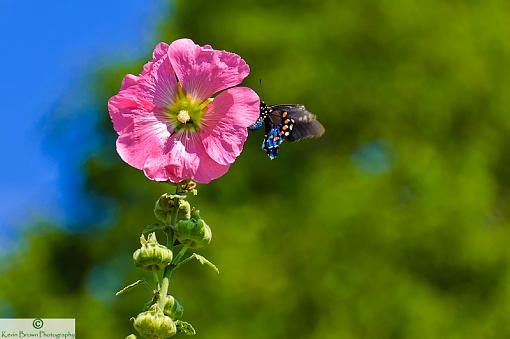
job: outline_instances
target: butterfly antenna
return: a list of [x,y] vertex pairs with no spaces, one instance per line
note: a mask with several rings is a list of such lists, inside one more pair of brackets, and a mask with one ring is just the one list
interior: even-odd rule
[[265,101],[265,99],[262,85],[262,81],[263,80],[259,79],[259,82],[261,90],[262,96],[262,100]]

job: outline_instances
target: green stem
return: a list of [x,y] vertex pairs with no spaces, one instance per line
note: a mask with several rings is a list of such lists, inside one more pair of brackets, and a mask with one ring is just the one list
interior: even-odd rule
[[164,272],[164,276],[162,281],[161,288],[159,304],[162,311],[166,302],[168,291],[170,281],[174,270],[179,264],[180,259],[184,256],[189,247],[190,246],[186,244],[182,246],[182,247],[176,256],[175,256],[171,265],[166,267]]
[[[166,303],[170,279],[171,279],[173,270],[173,264],[165,268],[163,275],[163,279],[161,285],[160,295],[159,302],[160,309],[163,310]],[[179,209],[179,199],[175,198],[174,201],[174,205],[175,207],[172,213],[171,218],[170,224],[167,231],[167,247],[173,251],[174,235],[173,229],[175,226]],[[175,193],[179,193],[180,184],[177,183]]]
[[164,310],[164,305],[165,307],[168,292],[170,277],[171,279],[171,274],[167,274],[166,270],[165,272],[165,275],[162,281],[160,295],[159,302],[159,306],[161,310]]

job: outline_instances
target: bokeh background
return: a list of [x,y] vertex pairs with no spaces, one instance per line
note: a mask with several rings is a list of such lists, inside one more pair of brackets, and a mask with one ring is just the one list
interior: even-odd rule
[[[76,317],[79,338],[121,338],[133,332],[128,318],[137,314],[151,291],[141,288],[123,297],[113,297],[114,291],[142,276],[130,262],[142,227],[153,222],[152,209],[155,200],[170,187],[146,180],[142,173],[121,162],[114,149],[115,136],[106,109],[106,101],[118,91],[123,74],[139,72],[156,42],[188,37],[199,43],[239,53],[253,70],[244,84],[258,90],[261,78],[267,103],[303,103],[322,120],[327,132],[321,139],[283,145],[279,159],[271,162],[260,149],[261,132],[251,134],[244,151],[227,175],[204,187],[193,201],[213,229],[213,243],[201,252],[220,267],[220,276],[198,265],[189,265],[177,274],[170,291],[185,305],[185,319],[194,324],[200,338],[414,339],[451,338],[510,338],[510,44],[510,5],[502,1],[277,0],[211,1],[172,1],[80,2],[83,10],[68,5],[76,21],[59,14],[62,9],[55,1],[27,5],[26,11],[7,11],[15,2],[0,3],[0,10],[35,34],[45,27],[58,27],[50,35],[54,41],[36,52],[48,56],[81,21],[88,35],[105,40],[70,57],[80,62],[79,71],[56,92],[34,129],[45,133],[34,140],[58,171],[51,186],[57,190],[55,207],[41,208],[51,196],[45,186],[30,185],[39,179],[29,154],[21,152],[15,164],[4,156],[4,172],[13,174],[18,166],[29,169],[18,183],[10,179],[2,183],[0,317]],[[2,49],[6,71],[16,70],[16,58],[25,58],[29,50]],[[30,43],[11,38],[17,33],[4,25],[4,36],[25,49]],[[25,95],[37,80],[33,74],[16,88]],[[1,115],[18,123],[24,116],[10,109]],[[11,140],[16,131],[7,128],[2,137]],[[54,18],[36,21],[24,19],[28,12],[35,18]],[[37,58],[28,57],[26,67],[37,64]],[[4,217],[16,207],[18,217]],[[80,35],[68,43],[81,45]]]

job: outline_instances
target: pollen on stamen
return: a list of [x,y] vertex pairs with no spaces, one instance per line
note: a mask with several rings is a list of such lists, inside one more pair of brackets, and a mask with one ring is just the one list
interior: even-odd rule
[[177,116],[177,119],[180,123],[185,124],[191,119],[190,115],[189,115],[188,111],[184,110],[180,110]]

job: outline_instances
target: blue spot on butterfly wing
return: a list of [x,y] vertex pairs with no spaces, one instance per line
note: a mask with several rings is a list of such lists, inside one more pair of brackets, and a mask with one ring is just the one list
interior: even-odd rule
[[278,125],[272,125],[271,129],[265,138],[262,145],[262,149],[266,152],[271,159],[275,159],[277,156],[279,148],[279,145],[283,142],[283,138],[279,134],[282,130],[282,124]]

